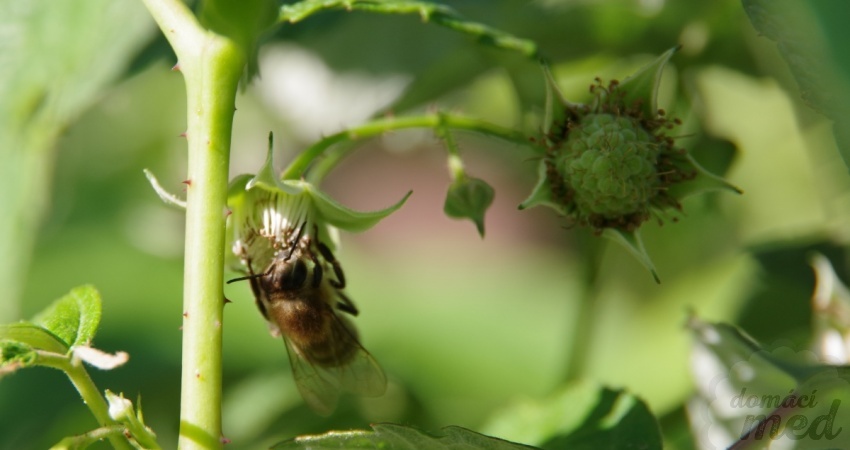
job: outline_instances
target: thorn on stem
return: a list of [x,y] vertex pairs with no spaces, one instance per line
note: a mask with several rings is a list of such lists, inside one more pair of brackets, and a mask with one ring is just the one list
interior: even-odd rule
[[192,181],[188,179],[183,181],[180,183],[187,185],[187,186],[191,186],[192,185]]
[[180,64],[178,61],[171,69],[173,71],[180,71]]
[[184,132],[180,133],[178,137],[185,138],[187,137],[187,132]]

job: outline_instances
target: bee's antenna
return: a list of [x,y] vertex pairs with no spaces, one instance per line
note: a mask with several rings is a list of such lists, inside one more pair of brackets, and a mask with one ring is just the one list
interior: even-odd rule
[[258,278],[262,277],[266,275],[266,273],[263,273],[259,274],[253,274],[246,276],[236,278],[228,280],[225,284],[230,284],[234,282],[239,281],[251,279]]
[[274,266],[274,264],[270,265],[270,267],[263,273],[258,274],[254,274],[249,262],[248,267],[250,275],[245,276],[232,279],[228,280],[225,284],[230,284],[234,282],[258,278],[265,276],[271,273]]

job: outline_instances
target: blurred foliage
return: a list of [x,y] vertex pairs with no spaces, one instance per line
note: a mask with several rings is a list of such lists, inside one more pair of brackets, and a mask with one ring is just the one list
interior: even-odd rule
[[[378,399],[345,398],[334,416],[320,419],[303,406],[290,377],[283,343],[269,336],[246,285],[228,285],[224,341],[225,393],[224,430],[231,449],[267,447],[293,436],[336,429],[364,429],[372,422],[409,423],[431,431],[451,424],[480,431],[495,410],[524,401],[549,401],[578,379],[628,389],[660,418],[666,448],[691,448],[683,406],[694,390],[688,371],[689,338],[681,326],[690,307],[709,320],[737,323],[764,343],[782,339],[804,349],[812,332],[809,299],[815,282],[806,258],[814,249],[830,258],[840,276],[846,275],[850,180],[835,145],[830,122],[809,110],[776,45],[756,33],[739,1],[460,0],[450,4],[461,15],[536,42],[567,98],[582,99],[594,77],[621,78],[675,44],[683,45],[664,75],[660,106],[684,121],[681,140],[704,166],[742,188],[744,196],[712,195],[685,200],[682,220],[644,227],[643,239],[664,283],[659,287],[632,256],[581,231],[559,229],[563,224],[549,211],[515,211],[533,185],[537,166],[524,148],[457,133],[465,168],[493,186],[496,195],[486,217],[487,238],[481,241],[469,225],[441,215],[449,180],[443,151],[434,136],[413,132],[396,132],[345,158],[322,185],[328,193],[350,208],[373,209],[397,200],[398,192],[415,191],[402,210],[363,235],[343,235],[338,256],[362,315],[356,319],[365,344],[391,378],[388,395]],[[168,71],[175,61],[159,36],[146,44],[151,23],[136,2],[90,2],[71,13],[50,2],[1,2],[0,17],[20,39],[3,39],[0,68],[3,225],[27,217],[19,235],[0,227],[5,295],[0,301],[3,322],[33,315],[74,286],[91,282],[103,295],[103,315],[95,346],[108,352],[127,351],[131,359],[122,369],[91,374],[98,386],[132,397],[143,394],[146,421],[163,444],[175,442],[178,425],[182,263],[182,214],[162,205],[141,171],[149,167],[169,191],[180,193],[185,171],[185,109],[181,76]],[[437,105],[538,134],[545,88],[537,63],[513,52],[480,46],[468,35],[424,23],[416,16],[381,16],[362,12],[328,11],[298,23],[281,25],[260,50],[260,79],[239,97],[233,137],[232,175],[254,170],[262,164],[269,130],[278,136],[275,151],[289,159],[316,135],[341,130],[347,113],[363,107],[400,114]],[[0,449],[38,449],[97,426],[61,373],[36,367],[0,381]],[[816,11],[815,19],[835,55],[847,59],[846,4],[831,3],[831,12]],[[291,84],[298,93],[319,87],[335,94],[322,101],[294,96],[282,105],[278,91]],[[296,119],[316,111],[327,128],[312,130]],[[74,94],[60,114],[46,109],[60,93]],[[490,426],[486,433],[510,439],[507,430]],[[390,99],[373,94],[400,85]],[[88,50],[77,52],[76,39],[87,39]],[[76,22],[84,31],[60,28]],[[33,122],[40,113],[51,120]]]

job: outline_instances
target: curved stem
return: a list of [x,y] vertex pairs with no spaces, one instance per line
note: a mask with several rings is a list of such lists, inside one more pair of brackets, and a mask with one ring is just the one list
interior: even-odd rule
[[[353,142],[377,136],[390,131],[412,128],[430,128],[434,129],[441,127],[475,132],[524,145],[529,144],[526,136],[518,131],[472,118],[440,113],[396,118],[392,117],[375,120],[359,126],[333,134],[317,142],[296,157],[282,175],[282,179],[300,179],[313,162],[327,150],[337,144]],[[343,155],[336,155],[334,161],[339,161]],[[347,146],[345,152],[352,150],[355,146]],[[324,167],[323,172],[329,171],[329,167]]]
[[[44,351],[38,351],[38,364],[61,370],[66,374],[101,427],[110,427],[119,426],[123,429],[123,425],[117,422],[110,417],[107,404],[81,362],[74,362],[66,356]],[[110,434],[106,435],[114,449],[131,450],[134,448],[122,434]]]

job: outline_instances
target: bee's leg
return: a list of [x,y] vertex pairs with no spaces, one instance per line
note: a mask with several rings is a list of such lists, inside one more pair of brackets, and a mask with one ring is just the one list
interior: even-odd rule
[[255,298],[255,302],[257,306],[264,318],[269,319],[269,317],[263,301],[263,294],[256,276],[253,271],[250,260],[247,260],[246,263],[249,273],[249,281],[253,293]]
[[318,248],[324,259],[332,265],[334,272],[338,280],[331,280],[329,284],[338,289],[343,289],[346,285],[345,277],[340,264],[335,258],[330,249],[323,243],[317,240],[316,243]]
[[337,295],[341,298],[341,303],[337,303],[336,307],[340,310],[350,314],[353,316],[358,316],[359,312],[351,299],[340,291],[337,291]]
[[313,287],[316,288],[320,285],[323,275],[323,269],[318,259],[313,252],[309,252],[309,256],[314,265],[313,268]]

